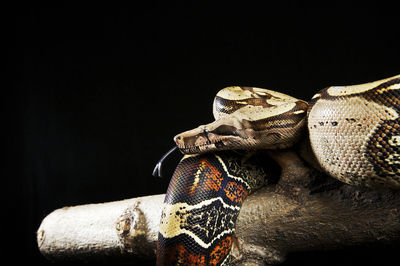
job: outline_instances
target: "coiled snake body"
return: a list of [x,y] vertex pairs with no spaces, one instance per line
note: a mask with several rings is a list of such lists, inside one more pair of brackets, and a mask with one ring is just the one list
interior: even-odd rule
[[265,171],[262,166],[256,159],[242,160],[244,151],[289,148],[305,136],[309,138],[313,154],[321,168],[331,176],[347,184],[396,189],[400,189],[400,75],[385,79],[360,85],[327,87],[316,94],[309,103],[278,92],[252,87],[229,87],[217,92],[213,106],[214,122],[180,134],[175,137],[176,146],[186,155],[176,168],[168,189],[162,213],[157,251],[157,265],[219,265],[226,264],[232,244],[236,218],[239,213],[241,205],[247,195],[264,184]]

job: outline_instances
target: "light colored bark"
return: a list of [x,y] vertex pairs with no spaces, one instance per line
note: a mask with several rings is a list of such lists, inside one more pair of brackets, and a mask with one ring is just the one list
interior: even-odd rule
[[76,260],[89,261],[96,260],[100,261],[119,260],[129,260],[133,258],[154,258],[162,203],[165,195],[163,194],[106,203],[84,205],[72,207],[65,207],[54,211],[47,216],[42,222],[37,232],[37,240],[39,248],[42,254],[49,259],[54,261],[69,260]]

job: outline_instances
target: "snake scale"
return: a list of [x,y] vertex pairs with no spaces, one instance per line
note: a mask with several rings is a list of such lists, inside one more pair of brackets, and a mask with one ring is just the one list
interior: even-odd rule
[[243,202],[247,195],[269,181],[265,179],[266,171],[255,157],[243,160],[249,151],[279,149],[289,148],[302,139],[308,138],[313,154],[321,168],[329,175],[345,183],[352,185],[361,185],[374,188],[400,189],[400,74],[390,78],[358,85],[344,86],[334,86],[323,89],[312,97],[311,101],[306,102],[275,91],[252,87],[227,87],[218,92],[213,103],[214,122],[179,134],[174,138],[177,147],[185,155],[174,172],[166,195],[161,218],[157,248],[157,265],[226,265],[234,238],[235,222]]

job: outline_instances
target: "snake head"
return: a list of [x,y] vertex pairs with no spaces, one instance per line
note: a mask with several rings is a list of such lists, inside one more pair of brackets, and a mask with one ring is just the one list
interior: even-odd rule
[[206,125],[202,125],[197,128],[184,132],[175,136],[174,140],[177,146],[182,153],[187,154],[203,153],[218,150],[237,149],[246,144],[249,146],[254,145],[254,130],[243,128],[241,121],[233,117],[226,117],[223,119],[219,119],[212,123]]
[[211,123],[206,125],[202,125],[197,128],[179,134],[174,137],[177,146],[182,153],[187,154],[192,154],[209,152],[223,150],[249,150],[285,148],[293,145],[301,137],[303,129],[305,125],[305,116],[308,105],[304,101],[298,100],[294,101],[283,102],[279,108],[270,107],[267,111],[264,106],[248,106],[230,114],[224,114]]

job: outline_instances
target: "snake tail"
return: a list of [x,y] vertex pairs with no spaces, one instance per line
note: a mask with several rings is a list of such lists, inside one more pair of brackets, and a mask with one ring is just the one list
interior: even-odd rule
[[244,155],[234,151],[225,151],[223,152],[185,156],[178,165],[170,182],[163,206],[160,225],[157,248],[157,265],[223,265],[227,263],[232,245],[235,229],[235,224],[244,200],[252,191],[264,185],[267,170],[259,162],[259,158],[254,157],[244,160]]

